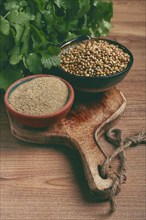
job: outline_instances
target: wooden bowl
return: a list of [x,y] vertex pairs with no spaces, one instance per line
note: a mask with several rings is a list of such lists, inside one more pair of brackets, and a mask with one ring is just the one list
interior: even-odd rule
[[[74,91],[72,87],[68,82],[61,78],[51,75],[43,74],[39,74],[41,75],[34,75],[22,78],[11,85],[7,90],[4,96],[4,101],[6,109],[9,115],[16,120],[24,125],[37,128],[43,127],[47,127],[51,124],[66,116],[66,115],[69,111],[73,103],[74,99]],[[68,88],[68,98],[66,104],[59,110],[53,113],[42,115],[40,115],[34,116],[21,113],[12,108],[9,103],[9,97],[14,90],[19,86],[24,83],[38,77],[51,77],[49,76],[58,78],[66,84]]]
[[[126,53],[130,56],[130,60],[126,68],[122,71],[115,74],[110,75],[106,76],[84,76],[74,75],[68,72],[65,72],[60,66],[59,69],[59,75],[71,83],[74,88],[80,91],[87,92],[101,92],[109,89],[115,86],[125,78],[132,66],[133,62],[133,56],[131,52],[124,46],[117,42],[112,40],[106,39],[101,38],[102,41],[103,40],[108,42],[108,43],[116,45]],[[96,41],[100,40],[100,38],[90,38],[88,37],[84,38],[85,37],[81,38],[74,39],[65,43],[65,44],[61,46],[61,53],[62,53],[68,50],[69,48],[74,47],[80,43],[82,42],[89,41]]]

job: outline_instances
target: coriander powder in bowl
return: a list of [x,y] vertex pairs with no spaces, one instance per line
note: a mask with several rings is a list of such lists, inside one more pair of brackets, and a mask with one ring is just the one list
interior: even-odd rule
[[54,123],[66,115],[70,109],[73,103],[74,99],[74,92],[72,86],[66,81],[58,77],[50,75],[40,74],[42,75],[35,75],[23,78],[24,79],[19,80],[13,84],[9,87],[5,94],[4,100],[6,108],[10,116],[14,118],[23,124],[28,126],[35,127],[44,127],[49,126],[50,123]]

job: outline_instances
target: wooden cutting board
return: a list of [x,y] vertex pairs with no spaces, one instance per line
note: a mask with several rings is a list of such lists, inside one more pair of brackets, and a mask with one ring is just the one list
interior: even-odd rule
[[107,199],[109,196],[110,189],[112,185],[112,180],[108,178],[104,180],[100,175],[99,167],[104,163],[106,156],[102,150],[99,146],[98,141],[100,137],[106,130],[110,128],[117,119],[121,116],[125,109],[126,105],[126,101],[123,95],[116,87],[105,92],[92,95],[81,95],[77,95],[75,102],[69,114],[64,118],[56,123],[52,125],[47,128],[41,129],[36,129],[24,126],[10,117],[10,125],[12,134],[17,138],[29,142],[43,144],[54,144],[65,145],[77,149],[81,157],[86,177],[91,191],[98,195],[99,199]]

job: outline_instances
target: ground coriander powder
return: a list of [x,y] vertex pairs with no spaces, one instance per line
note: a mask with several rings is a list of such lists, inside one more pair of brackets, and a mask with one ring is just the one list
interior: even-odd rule
[[40,77],[34,78],[17,87],[11,94],[9,98],[9,102],[11,107],[17,111],[24,114],[36,116],[39,115],[43,115],[53,113],[59,110],[66,104],[68,97],[68,88],[66,84],[61,80],[59,78],[53,77],[49,76],[51,77]]

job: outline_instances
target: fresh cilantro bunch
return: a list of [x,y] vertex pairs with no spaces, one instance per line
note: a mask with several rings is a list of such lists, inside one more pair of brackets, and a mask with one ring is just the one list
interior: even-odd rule
[[113,15],[112,4],[111,0],[30,0],[6,0],[4,1],[0,1],[0,70],[0,88],[6,89],[11,83],[27,74],[37,73],[43,73],[45,69],[49,69],[53,66],[58,66],[60,62],[59,54],[60,50],[57,45],[72,38],[82,35],[99,36],[107,35],[111,26],[110,21]]

